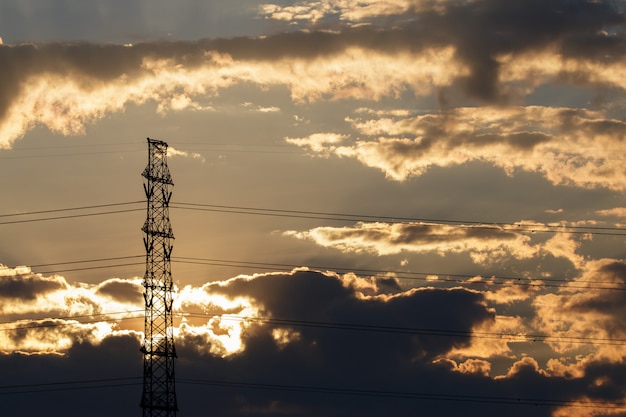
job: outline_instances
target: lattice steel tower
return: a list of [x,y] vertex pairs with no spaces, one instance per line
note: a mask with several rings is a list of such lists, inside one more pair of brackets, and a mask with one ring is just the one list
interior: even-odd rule
[[172,297],[173,284],[170,261],[172,249],[171,242],[174,238],[169,217],[169,202],[172,194],[170,188],[173,184],[167,163],[167,143],[148,138],[149,156],[148,165],[141,175],[145,177],[144,188],[147,199],[147,218],[142,229],[145,234],[144,241],[146,252],[146,271],[143,280],[145,304],[145,335],[141,350],[144,359],[143,392],[141,403],[144,417],[175,417],[177,410],[174,365],[176,354],[173,336]]

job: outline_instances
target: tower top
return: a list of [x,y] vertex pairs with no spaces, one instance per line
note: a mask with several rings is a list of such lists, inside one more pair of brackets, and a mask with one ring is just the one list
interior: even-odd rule
[[167,164],[167,154],[168,144],[163,141],[147,138],[149,148],[148,165],[143,172],[142,176],[151,181],[174,185]]
[[169,145],[165,142],[160,140],[155,139],[147,138],[148,143],[151,145],[161,146],[167,148],[168,146]]

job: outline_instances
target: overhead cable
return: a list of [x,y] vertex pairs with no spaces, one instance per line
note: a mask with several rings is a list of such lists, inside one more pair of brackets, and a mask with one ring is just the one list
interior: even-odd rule
[[443,225],[461,228],[495,230],[534,233],[560,233],[593,235],[626,236],[626,229],[615,227],[578,226],[558,225],[553,225],[538,223],[513,223],[487,222],[441,219],[388,216],[377,216],[371,215],[294,210],[239,206],[234,206],[180,202],[173,202],[170,207],[176,209],[225,213],[309,219],[338,221],[345,222],[384,222],[393,224],[410,223],[424,223],[436,225]]

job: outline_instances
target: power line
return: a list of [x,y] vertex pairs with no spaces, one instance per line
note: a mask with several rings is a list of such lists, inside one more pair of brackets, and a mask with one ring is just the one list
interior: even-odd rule
[[146,255],[131,255],[129,256],[110,257],[104,258],[86,259],[80,260],[76,260],[57,262],[52,263],[38,264],[28,265],[29,268],[44,267],[63,265],[77,264],[86,263],[101,262],[115,260],[121,260],[137,258],[142,258]]
[[83,214],[78,214],[63,216],[42,218],[23,220],[16,220],[12,221],[0,222],[0,225],[15,224],[36,222],[54,220],[78,218],[95,216],[104,215],[124,213],[134,212],[141,211],[145,211],[145,209],[127,209],[125,210],[118,210],[102,212]]
[[[303,155],[299,149],[294,149],[293,145],[272,145],[254,144],[256,145],[219,143],[215,144],[199,143],[192,143],[180,142],[175,145],[202,145],[199,147],[195,147],[191,150],[174,148],[178,150],[189,153],[210,152],[237,153],[272,154]],[[79,156],[128,153],[137,153],[145,151],[131,147],[139,145],[135,143],[120,143],[111,145],[129,145],[132,149],[109,150],[103,150],[83,152],[34,154],[26,155],[0,156],[0,160],[34,159],[39,158],[70,157]],[[43,150],[70,150],[78,148],[105,146],[109,149],[114,147],[110,145],[87,144],[83,145],[63,146],[51,146],[32,148],[13,148],[10,152],[29,152]],[[274,150],[276,149],[285,149],[283,150]]]
[[452,394],[446,394],[418,392],[364,389],[360,388],[345,388],[322,386],[306,386],[290,384],[278,384],[243,382],[239,381],[214,380],[179,379],[179,383],[204,386],[226,387],[230,388],[298,392],[359,396],[430,400],[499,404],[545,406],[561,406],[587,408],[620,409],[626,407],[626,403],[620,402],[607,403],[602,401],[580,400],[566,400],[552,399],[487,396]]
[[[577,344],[614,345],[620,346],[626,344],[626,339],[581,337],[575,336],[556,336],[541,334],[500,333],[490,332],[449,330],[429,328],[411,328],[392,326],[346,323],[313,321],[309,320],[298,320],[228,314],[219,316],[221,320],[244,322],[244,321],[275,325],[287,325],[299,327],[305,327],[359,331],[379,333],[405,334],[435,336],[441,336],[486,339],[507,339],[512,342],[537,342],[541,341],[564,342]],[[129,310],[127,311],[76,316],[54,317],[32,320],[33,321],[56,320],[73,320],[83,324],[99,322],[120,321],[142,318],[142,316],[137,316],[114,318],[108,316],[140,313],[144,310]],[[48,322],[14,327],[0,328],[0,331],[11,331],[41,328],[59,327],[69,324],[65,323]],[[176,317],[212,318],[216,316],[204,313],[192,313],[178,312]],[[0,323],[1,325],[27,321],[29,319]],[[99,316],[105,317],[101,319],[95,319]],[[90,320],[80,320],[88,317]]]
[[[295,392],[318,394],[326,394],[348,396],[363,396],[367,397],[418,400],[432,400],[436,401],[514,405],[607,409],[616,410],[626,408],[626,402],[607,402],[596,400],[571,400],[563,399],[493,396],[479,395],[445,394],[440,393],[339,387],[302,385],[296,384],[280,384],[261,382],[250,382],[227,380],[209,380],[186,378],[178,378],[177,383],[188,385],[257,390]],[[82,390],[105,388],[117,388],[140,385],[140,377],[120,377],[86,380],[82,380],[0,386],[0,395],[29,394],[47,392]]]
[[24,212],[9,214],[1,214],[0,218],[18,216],[25,216],[61,212],[83,210],[98,208],[113,207],[117,206],[132,205],[141,203],[145,203],[142,201],[131,201],[129,202],[124,202],[94,205],[74,207],[55,209],[28,212]]
[[66,391],[107,388],[115,388],[136,385],[140,385],[142,382],[125,382],[128,381],[140,381],[141,377],[122,377],[115,378],[69,381],[64,381],[44,383],[12,385],[8,385],[0,386],[0,395],[28,394],[45,392]]
[[396,224],[409,222],[420,223],[429,223],[437,225],[444,225],[462,228],[495,230],[516,231],[534,233],[557,233],[603,235],[614,236],[626,236],[626,229],[615,227],[573,226],[549,225],[538,223],[522,223],[518,224],[510,223],[468,221],[462,220],[436,219],[390,216],[378,216],[359,214],[277,209],[254,207],[218,205],[210,204],[201,204],[182,202],[175,202],[170,205],[171,208],[186,210],[214,212],[281,217],[354,222],[355,221],[366,222],[379,221]]
[[[174,314],[180,318],[212,318],[219,316],[221,320],[243,322],[250,322],[280,326],[307,327],[311,328],[345,330],[374,333],[403,334],[429,336],[505,340],[509,342],[544,342],[619,346],[626,345],[626,339],[573,336],[559,336],[543,334],[504,333],[427,328],[416,328],[382,325],[351,323],[329,322],[309,320],[302,320],[255,316],[249,316],[232,314],[216,315],[201,313],[178,312]],[[144,310],[128,310],[126,311],[75,316],[53,317],[30,320],[35,322],[49,320],[55,321],[66,320],[72,320],[84,324],[99,322],[122,321],[142,318],[142,316],[135,316],[115,318],[109,316],[140,313]],[[27,329],[48,328],[65,326],[69,323],[47,322],[20,326],[0,328],[0,331],[15,331]],[[0,325],[9,325],[29,321],[28,318],[16,321],[0,323]],[[94,317],[104,317],[98,320]],[[81,320],[86,318],[90,320]]]
[[11,156],[6,156],[0,157],[0,160],[23,159],[48,158],[55,157],[66,157],[83,156],[92,155],[111,154],[115,154],[124,153],[125,154],[133,152],[136,153],[143,151],[137,150],[126,150],[122,151],[102,151],[70,153],[62,154],[53,154],[33,155]]
[[114,268],[130,266],[144,265],[144,262],[134,262],[132,263],[122,263],[107,265],[103,265],[87,267],[78,268],[58,269],[53,270],[24,273],[15,274],[10,276],[17,276],[22,277],[34,275],[39,274],[56,274],[60,273],[81,271],[94,270]]
[[[174,257],[171,261],[177,263],[229,267],[239,267],[255,269],[260,268],[289,272],[295,268],[306,267],[316,270],[320,270],[374,274],[394,274],[390,277],[402,280],[414,280],[432,283],[456,283],[470,286],[481,285],[487,286],[491,285],[520,286],[534,288],[560,288],[610,290],[626,290],[626,283],[619,283],[607,281],[588,281],[584,283],[593,285],[576,285],[563,280],[546,278],[539,278],[538,281],[545,281],[549,282],[526,282],[534,278],[493,276],[483,276],[479,274],[455,274],[436,272],[405,271],[370,269],[312,265],[254,262],[217,259],[182,257]],[[501,281],[467,281],[477,277],[500,280]],[[431,277],[437,276],[436,280]],[[597,286],[604,284],[608,286]]]
[[542,399],[469,395],[427,393],[400,391],[345,388],[322,386],[307,386],[288,384],[278,384],[258,383],[212,380],[181,379],[180,383],[187,384],[224,387],[267,390],[315,393],[360,396],[431,400],[453,401],[483,403],[508,404],[520,405],[586,407],[615,409],[619,407],[626,407],[626,403],[609,403],[598,401],[593,401]]
[[[86,318],[92,318],[100,316],[108,316],[126,314],[132,314],[141,312],[145,312],[142,308],[141,310],[131,310],[114,312],[106,313],[92,314],[82,315],[64,316],[51,318],[39,319],[40,320],[76,320]],[[0,325],[7,324],[15,324],[17,321],[10,321],[6,322],[0,322]],[[26,319],[30,320],[37,321],[32,319]]]
[[[107,317],[124,314],[130,314],[143,313],[143,310],[129,310],[127,311],[75,316],[57,317],[53,317],[38,319],[25,319],[8,322],[0,322],[0,325],[4,325],[15,324],[20,322],[41,321],[51,320],[55,321],[64,320],[71,321],[71,320],[79,322],[81,324],[86,324],[102,322],[122,321],[143,318],[143,315],[134,317],[135,316],[117,318]],[[8,327],[0,328],[0,331],[15,331],[29,329],[46,328],[59,327],[72,323],[45,322],[47,323],[41,323],[12,327]],[[97,319],[94,317],[99,317],[99,316],[104,318]],[[81,320],[86,318],[90,320]]]
[[[510,342],[546,342],[544,341],[579,344],[604,345],[619,346],[626,345],[626,339],[581,337],[577,336],[558,336],[539,334],[505,333],[474,331],[464,331],[429,328],[413,328],[379,325],[313,321],[309,320],[299,320],[229,314],[219,316],[223,320],[229,320],[241,322],[247,321],[275,325],[288,325],[298,327],[309,327],[327,329],[347,330],[380,333],[402,334],[466,338],[485,339],[505,339]],[[180,313],[184,317],[191,317],[202,318],[215,316],[203,313]]]
[[[134,153],[143,152],[143,150],[131,148],[138,146],[140,143],[130,142],[126,142],[124,143],[92,144],[78,144],[57,146],[17,147],[11,149],[11,153],[15,156],[0,156],[0,160],[21,159],[46,158],[80,156],[105,154]],[[51,153],[47,152],[44,154],[32,154],[33,151],[50,150],[55,151],[59,150],[63,151],[77,149],[96,148],[99,147],[106,147],[107,150],[101,150],[84,152],[62,153]],[[31,152],[31,155],[20,155],[21,152]],[[109,149],[119,147],[117,151]],[[16,153],[19,155],[14,155]]]
[[133,255],[131,256],[113,257],[93,259],[83,260],[77,260],[71,261],[42,264],[29,265],[30,268],[43,267],[62,265],[75,264],[85,263],[100,262],[115,260],[129,259],[138,258],[144,258],[146,255]]
[[[76,260],[41,264],[27,265],[30,271],[25,273],[15,273],[7,276],[12,277],[25,277],[40,274],[55,274],[67,272],[94,270],[131,266],[143,265],[143,262],[138,262],[120,263],[104,265],[87,266],[78,268],[70,268],[39,271],[33,271],[32,268],[50,267],[54,266],[83,264],[101,262],[107,262],[117,260],[124,260],[141,258],[145,258],[145,255],[133,255],[129,256],[111,257],[94,259]],[[11,269],[15,270],[19,267],[17,266],[13,268],[7,267],[0,268],[0,272],[4,269],[8,270]],[[1,274],[0,278],[4,276]]]
[[[369,222],[376,221],[396,224],[409,222],[418,223],[425,223],[471,229],[501,230],[517,232],[538,233],[559,233],[593,235],[626,236],[626,229],[618,227],[580,226],[553,225],[538,223],[522,223],[484,222],[465,220],[440,219],[358,214],[331,212],[275,209],[258,207],[205,204],[183,202],[170,203],[170,208],[186,210],[279,217],[312,219],[351,222]],[[0,218],[16,216],[32,215],[110,207],[143,203],[142,201],[126,202],[38,211],[0,215]],[[139,209],[118,210],[93,213],[0,222],[0,225],[64,219],[140,211],[145,209]]]
[[11,152],[27,151],[38,150],[45,149],[43,150],[58,149],[87,148],[101,147],[100,146],[108,148],[115,146],[141,146],[143,152],[144,143],[137,141],[133,141],[131,142],[101,143],[102,144],[94,143],[74,143],[70,145],[65,145],[29,146],[25,146],[22,144],[19,145],[10,149]]
[[[329,266],[298,264],[274,263],[192,257],[172,257],[172,263],[184,264],[257,269],[262,268],[277,271],[289,272],[296,268],[306,267],[313,270],[342,272],[346,273],[351,272],[359,274],[394,274],[389,277],[404,280],[422,281],[433,284],[440,283],[454,283],[469,286],[484,285],[519,286],[533,288],[561,288],[595,290],[626,290],[626,283],[621,283],[606,281],[585,281],[585,285],[577,285],[564,280],[545,278],[537,278],[537,282],[528,282],[534,278],[498,276],[494,275],[446,273],[439,272],[406,271],[357,268],[351,268],[336,266]],[[143,261],[130,263],[119,263],[107,265],[87,266],[79,268],[69,268],[13,274],[22,277],[37,274],[50,274],[143,265]],[[145,255],[134,255],[130,256],[68,261],[43,264],[29,265],[28,268],[32,268],[89,263],[141,258]],[[467,280],[479,277],[486,280],[474,281]]]
[[[254,269],[263,268],[278,271],[289,272],[296,268],[305,267],[315,270],[372,274],[394,274],[389,277],[404,280],[422,281],[433,284],[440,283],[454,283],[469,286],[481,285],[486,286],[494,285],[509,286],[517,286],[533,288],[561,288],[595,290],[626,290],[626,283],[619,283],[607,281],[586,281],[584,285],[571,284],[567,281],[556,279],[542,278],[536,279],[541,282],[526,282],[534,278],[494,276],[484,276],[480,274],[456,274],[436,272],[403,271],[340,267],[336,266],[326,266],[299,264],[267,263],[202,258],[172,257],[172,263],[184,264],[246,268]],[[10,275],[23,277],[38,274],[56,274],[60,273],[143,265],[143,262],[133,262],[75,268],[71,268],[42,271],[34,271]],[[105,261],[138,258],[142,258],[142,255],[53,263],[28,266],[29,268]],[[478,277],[490,280],[472,281],[467,280]]]

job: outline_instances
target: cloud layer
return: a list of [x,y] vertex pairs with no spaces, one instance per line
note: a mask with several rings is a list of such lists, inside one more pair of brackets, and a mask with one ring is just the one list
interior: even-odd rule
[[[621,166],[623,161],[618,155],[624,141],[626,125],[622,121],[608,118],[601,113],[582,109],[531,106],[501,108],[497,107],[459,108],[440,113],[408,117],[401,113],[383,114],[362,108],[356,115],[345,119],[351,124],[356,140],[347,135],[316,134],[303,138],[286,138],[287,142],[309,149],[322,156],[334,156],[355,158],[365,165],[379,169],[389,178],[399,181],[422,175],[434,167],[448,167],[474,161],[486,162],[501,168],[511,175],[520,170],[539,173],[553,184],[591,188],[600,187],[623,191],[626,181],[626,174]],[[516,158],[503,158],[502,155],[516,155]]]
[[[537,298],[537,323],[523,322],[519,318],[496,315],[482,292],[458,288],[440,289],[430,287],[382,292],[375,279],[300,269],[287,273],[271,273],[237,277],[230,280],[180,289],[177,298],[178,309],[186,312],[177,329],[179,395],[190,410],[210,399],[211,409],[223,415],[237,415],[255,410],[269,415],[321,413],[332,416],[344,413],[346,409],[377,413],[390,408],[396,415],[413,415],[415,406],[447,416],[457,415],[461,407],[468,416],[491,412],[497,401],[505,412],[522,415],[528,411],[517,402],[532,398],[541,405],[532,412],[547,416],[567,410],[589,416],[578,400],[594,400],[598,408],[624,398],[625,392],[607,389],[618,376],[623,348],[616,344],[599,345],[576,360],[560,355],[568,351],[580,352],[581,343],[589,351],[588,341],[621,338],[618,315],[601,291],[569,290],[566,285],[558,295]],[[10,375],[16,385],[34,379],[49,382],[53,368],[69,369],[66,380],[90,379],[77,368],[100,376],[123,377],[131,369],[140,368],[137,333],[121,328],[129,326],[124,318],[88,323],[82,320],[56,319],[11,323],[18,329],[3,330],[5,351],[0,357],[5,375]],[[576,282],[614,281],[624,284],[624,262],[604,260],[591,264]],[[549,332],[544,345],[554,347],[554,356],[545,365],[514,347],[530,341],[522,335],[526,332]],[[134,280],[115,279],[90,288],[82,284],[85,298],[101,296],[120,301],[127,296],[123,286],[135,286]],[[493,375],[492,361],[504,357],[512,364],[505,373]],[[355,402],[352,396],[360,392],[373,397]],[[132,402],[127,390],[118,405]],[[17,400],[9,399],[8,410],[17,410]],[[29,404],[21,409],[35,411],[38,404]],[[111,361],[120,350],[124,359]],[[452,384],[458,388],[452,393],[445,388]],[[482,405],[469,399],[484,397]],[[394,397],[406,392],[404,401]],[[607,360],[617,364],[606,369]],[[327,390],[321,398],[317,389]],[[571,323],[566,330],[560,324]],[[45,369],[46,377],[38,376]]]
[[[477,102],[497,103],[516,102],[542,85],[558,82],[593,88],[625,88],[621,75],[623,41],[621,32],[611,29],[620,27],[622,20],[616,10],[601,2],[573,1],[563,5],[555,1],[506,4],[485,0],[477,2],[367,2],[328,2],[315,6],[329,13],[337,9],[357,22],[356,10],[371,10],[373,15],[387,8],[400,22],[391,27],[374,24],[328,30],[297,31],[257,38],[147,43],[128,46],[93,44],[5,45],[0,48],[0,62],[4,70],[0,85],[0,123],[3,133],[0,143],[6,148],[38,124],[63,134],[76,134],[108,113],[123,111],[127,105],[155,102],[159,112],[202,107],[197,100],[204,101],[225,88],[242,83],[251,83],[262,88],[279,85],[288,87],[295,103],[327,99],[357,99],[378,100],[384,97],[398,97],[407,91],[418,96],[439,95],[442,105],[448,106],[454,90]],[[596,114],[558,109],[527,108],[510,111],[508,117],[519,118],[532,113],[557,113],[554,117],[573,121],[569,132],[579,124],[589,133],[621,140],[620,124]],[[493,131],[480,134],[484,115],[478,119],[477,146],[482,149],[491,142],[493,150],[546,151],[541,147],[556,131],[505,132],[499,137]],[[408,137],[406,141],[381,139],[373,147],[425,147],[425,140]],[[384,168],[395,179],[420,171],[418,166]],[[467,131],[467,109],[450,112],[451,124],[461,124]],[[271,16],[286,16],[288,7],[267,4],[263,9]],[[427,129],[428,119],[403,122],[404,128]],[[588,145],[583,138],[565,137],[561,140],[584,147]],[[593,184],[599,183],[600,174],[589,168]],[[376,150],[360,149],[360,158],[365,159]],[[554,181],[572,181],[556,173],[549,178]],[[552,171],[535,161],[533,170]]]

